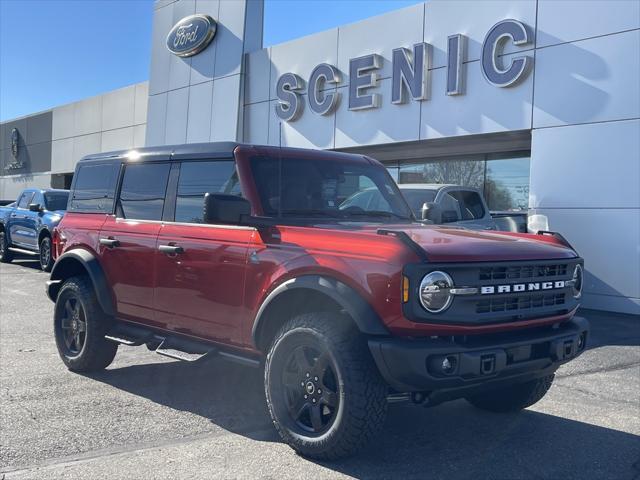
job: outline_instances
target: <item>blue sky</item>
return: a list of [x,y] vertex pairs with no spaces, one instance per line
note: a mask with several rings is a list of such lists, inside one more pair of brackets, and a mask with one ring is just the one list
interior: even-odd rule
[[[5,120],[43,110],[148,79],[153,0],[0,0],[0,120]],[[268,46],[414,4],[421,0],[265,0],[264,46]]]

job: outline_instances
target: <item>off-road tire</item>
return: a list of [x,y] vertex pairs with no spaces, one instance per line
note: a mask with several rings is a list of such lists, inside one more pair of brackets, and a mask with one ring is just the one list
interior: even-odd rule
[[0,263],[10,263],[14,257],[13,253],[7,248],[9,247],[5,231],[0,231]]
[[39,244],[39,261],[41,268],[44,272],[49,272],[52,270],[54,263],[52,252],[52,247],[51,236],[45,235],[42,239]]
[[480,409],[492,412],[501,413],[516,412],[526,408],[536,403],[543,398],[551,386],[555,375],[553,374],[548,376],[527,382],[487,392],[466,398],[471,404]]
[[[269,411],[275,427],[282,439],[301,455],[320,460],[332,460],[349,456],[364,446],[381,430],[386,417],[388,388],[380,376],[369,351],[365,339],[353,325],[350,319],[334,314],[319,312],[299,315],[288,321],[275,336],[268,353],[265,365],[265,390]],[[282,360],[291,356],[296,344],[301,341],[314,343],[320,352],[328,354],[336,371],[336,391],[338,402],[333,419],[327,426],[327,430],[320,434],[312,434],[301,430],[289,414],[284,403],[284,387],[281,379],[286,363]]]
[[[76,276],[65,280],[61,287],[57,297],[54,312],[54,330],[56,343],[60,357],[69,370],[76,372],[92,372],[102,370],[112,363],[117,351],[118,344],[105,339],[105,335],[113,324],[113,319],[105,314],[98,303],[92,284],[87,276]],[[84,312],[85,324],[85,330],[84,341],[79,352],[71,353],[69,348],[65,344],[62,323],[65,312],[65,306],[68,299],[78,301]]]

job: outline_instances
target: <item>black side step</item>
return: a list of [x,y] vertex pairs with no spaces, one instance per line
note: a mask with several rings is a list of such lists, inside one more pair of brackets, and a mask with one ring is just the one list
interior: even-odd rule
[[182,361],[195,362],[207,357],[218,356],[230,361],[254,367],[260,366],[260,360],[256,358],[231,351],[223,351],[214,345],[178,335],[169,335],[165,332],[156,331],[120,321],[104,338],[128,346],[137,346],[146,344],[149,349],[161,355]]
[[106,335],[105,336],[106,339],[128,346],[138,346],[146,343],[153,338],[153,334],[148,330],[131,325],[119,324]]

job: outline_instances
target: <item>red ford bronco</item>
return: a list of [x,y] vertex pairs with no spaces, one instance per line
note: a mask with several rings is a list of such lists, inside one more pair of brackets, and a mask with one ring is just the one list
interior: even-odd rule
[[[160,354],[187,361],[216,356],[263,368],[266,398],[273,422],[281,437],[300,454],[319,459],[333,459],[353,453],[381,430],[390,397],[405,397],[428,407],[463,397],[480,409],[501,412],[523,409],[540,400],[551,386],[557,367],[584,352],[589,328],[587,321],[576,316],[583,283],[582,260],[562,236],[545,231],[537,235],[501,232],[483,232],[418,223],[390,175],[380,163],[366,156],[320,151],[220,143],[162,147],[88,156],[77,164],[67,213],[53,236],[56,259],[47,292],[55,303],[54,326],[59,355],[70,370],[84,373],[106,368],[112,361],[119,345],[143,345]],[[359,207],[344,201],[363,189],[379,191],[376,202]]]

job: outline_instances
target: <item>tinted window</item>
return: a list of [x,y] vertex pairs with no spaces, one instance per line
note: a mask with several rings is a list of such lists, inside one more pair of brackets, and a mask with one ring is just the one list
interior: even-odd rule
[[221,193],[239,195],[240,189],[234,161],[215,161],[205,162],[199,161],[197,162],[185,162],[181,165],[177,192],[175,216],[175,222],[203,223],[204,193]]
[[118,217],[141,220],[161,220],[163,209],[170,167],[169,163],[155,164],[126,165],[120,194],[116,211]]
[[425,203],[434,202],[437,190],[420,189],[410,190],[404,189],[400,189],[407,202],[414,213],[414,214],[418,219],[422,218],[422,208]]
[[50,211],[62,210],[66,210],[68,200],[69,192],[46,192],[44,195],[45,208]]
[[458,200],[448,193],[443,196],[441,201],[439,201],[441,209],[441,223],[449,223],[458,221],[462,219],[460,207],[460,203]]
[[453,191],[449,194],[459,202],[460,212],[462,220],[467,220],[480,219],[484,217],[485,213],[483,206],[482,200],[476,192],[464,191]]
[[20,208],[27,209],[34,195],[34,192],[27,192],[23,193],[18,203],[18,207]]
[[[396,221],[400,219],[410,220],[410,213],[397,187],[384,168],[372,164],[341,161],[332,161],[328,159],[289,158],[270,158],[254,157],[251,161],[251,165],[265,215],[270,216],[335,219],[350,221]],[[365,207],[357,198],[355,203],[351,202],[361,191],[371,191],[372,197]],[[381,197],[377,202],[372,201],[377,195]]]
[[119,162],[111,162],[107,163],[94,165],[90,164],[81,165],[77,171],[70,204],[69,209],[75,211],[98,212],[110,212],[112,211],[115,188],[119,166]]

